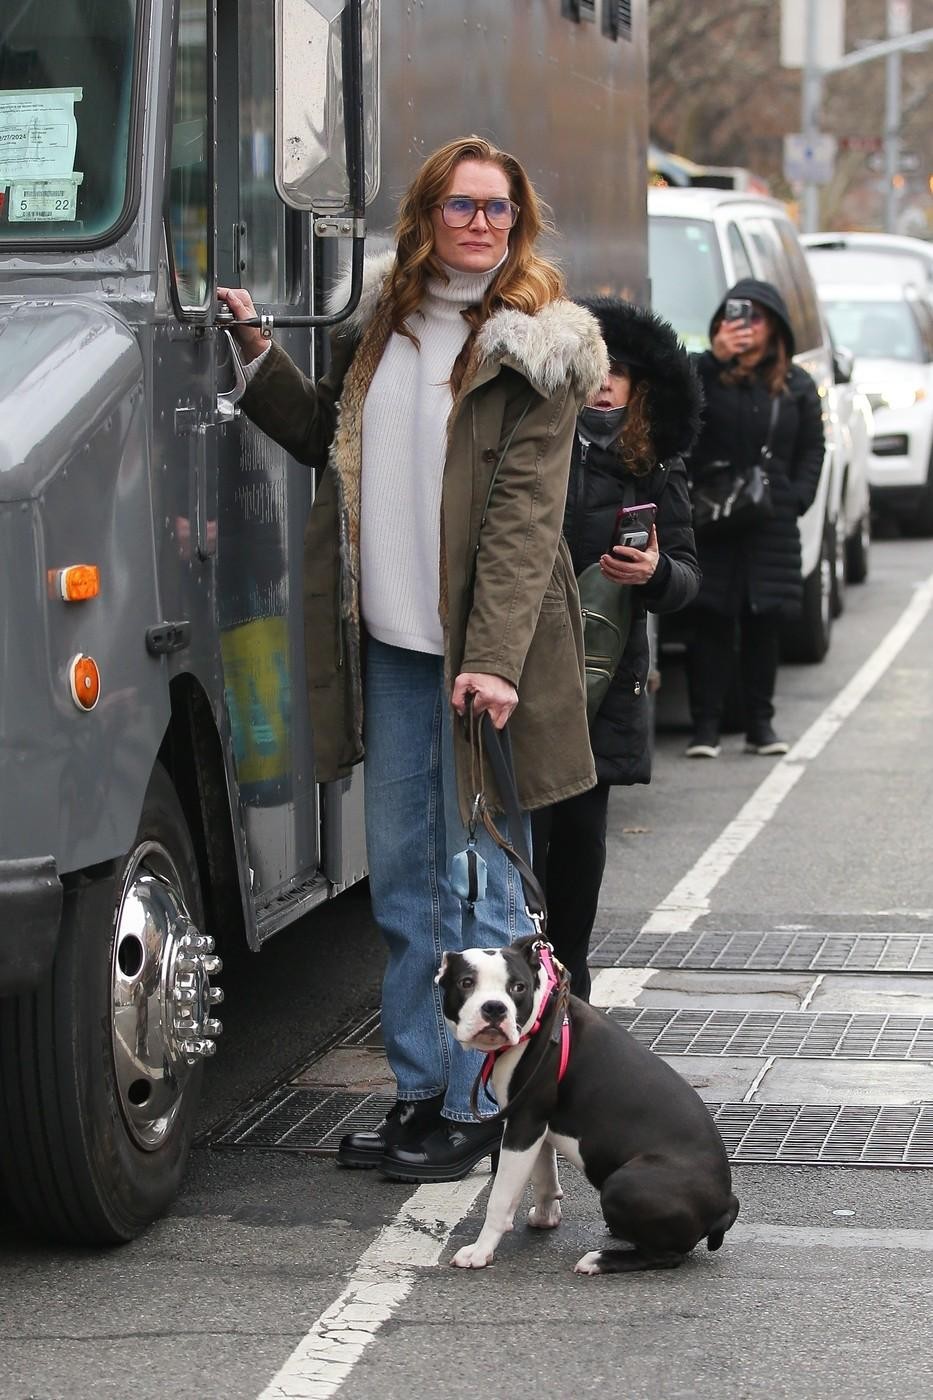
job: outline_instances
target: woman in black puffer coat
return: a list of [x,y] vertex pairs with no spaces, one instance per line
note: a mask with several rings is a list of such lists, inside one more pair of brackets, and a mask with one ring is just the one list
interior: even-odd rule
[[[649,658],[646,613],[681,609],[696,596],[700,577],[694,544],[686,475],[682,458],[699,432],[700,390],[688,356],[669,324],[645,310],[608,297],[583,302],[598,318],[610,357],[610,374],[578,420],[563,528],[577,574],[598,561],[604,575],[632,589],[631,623],[626,646],[608,692],[592,724],[590,737],[596,763],[597,785],[589,791],[532,814],[534,867],[548,897],[548,933],[558,957],[571,974],[573,993],[588,1000],[590,988],[587,956],[605,864],[608,799],[611,787],[651,781],[651,711],[646,692]],[[619,508],[651,502],[657,505],[656,523],[645,551],[611,546]]]
[[[801,553],[797,517],[806,511],[816,495],[823,461],[824,441],[820,400],[813,378],[793,363],[794,341],[787,308],[779,291],[769,283],[744,278],[731,289],[711,320],[711,349],[696,358],[705,398],[703,429],[690,458],[690,476],[699,485],[709,464],[727,461],[738,467],[749,467],[759,459],[776,406],[769,475],[774,506],[773,518],[741,534],[719,537],[714,529],[703,531],[696,542],[704,581],[692,612],[693,636],[687,659],[693,734],[686,756],[709,759],[719,756],[721,716],[732,673],[737,629],[746,718],[746,751],[766,756],[784,754],[789,746],[775,734],[773,697],[779,660],[779,631],[782,614],[799,606],[802,594]],[[727,300],[741,299],[751,303],[751,323],[724,320]]]

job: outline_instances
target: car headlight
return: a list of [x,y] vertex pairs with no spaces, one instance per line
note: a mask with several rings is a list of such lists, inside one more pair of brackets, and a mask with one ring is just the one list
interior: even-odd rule
[[903,411],[909,409],[926,398],[926,390],[923,386],[900,385],[893,385],[869,394],[869,399],[874,409],[887,408],[896,411]]

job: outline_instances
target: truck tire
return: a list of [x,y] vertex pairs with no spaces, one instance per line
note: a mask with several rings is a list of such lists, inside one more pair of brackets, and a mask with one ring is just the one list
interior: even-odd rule
[[836,544],[832,522],[826,521],[823,529],[820,555],[815,568],[804,580],[801,609],[797,617],[783,626],[782,633],[782,659],[792,662],[817,663],[824,659],[829,649],[833,616],[832,602]]
[[104,876],[91,871],[71,882],[66,892],[55,964],[45,982],[33,992],[0,1001],[0,1188],[28,1230],[61,1243],[95,1245],[126,1243],[165,1210],[179,1190],[193,1133],[205,1055],[211,1054],[220,1025],[209,1013],[222,994],[209,980],[221,966],[203,932],[203,908],[194,848],[178,797],[166,769],[156,763],[146,794],[137,835],[130,852]]

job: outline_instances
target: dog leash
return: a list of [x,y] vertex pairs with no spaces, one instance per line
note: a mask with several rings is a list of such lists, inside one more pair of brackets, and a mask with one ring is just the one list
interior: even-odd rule
[[[533,946],[538,952],[548,982],[535,1023],[521,1036],[518,1045],[531,1040],[540,1029],[549,1011],[553,1010],[552,1023],[548,1040],[524,1084],[510,1102],[509,1108],[526,1092],[543,1064],[551,1045],[560,1045],[557,1083],[563,1079],[569,1062],[571,1043],[571,1030],[568,1008],[570,989],[569,977],[564,969],[558,974],[553,957],[553,948],[545,934],[547,918],[544,892],[532,868],[516,786],[510,736],[507,724],[499,731],[485,712],[476,717],[468,700],[467,723],[471,746],[472,773],[475,793],[474,814],[478,814],[491,837],[517,869],[522,883],[526,910],[539,935]],[[488,811],[486,802],[483,756],[484,747],[507,818],[511,842],[502,836]],[[471,1094],[471,1108],[475,1118],[480,1118],[478,1103],[479,1089],[488,1087],[498,1056],[515,1046],[504,1046],[487,1053]],[[508,1110],[499,1110],[497,1114],[482,1119],[486,1122],[505,1117]]]

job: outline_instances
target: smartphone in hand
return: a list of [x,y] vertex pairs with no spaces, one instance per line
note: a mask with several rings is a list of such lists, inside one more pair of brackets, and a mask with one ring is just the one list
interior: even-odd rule
[[751,326],[752,304],[751,300],[739,298],[730,298],[725,301],[724,320],[731,323],[738,322],[746,328]]
[[621,545],[641,550],[645,549],[649,542],[651,527],[655,520],[657,508],[653,502],[640,505],[620,508],[617,514],[612,542],[612,546]]

